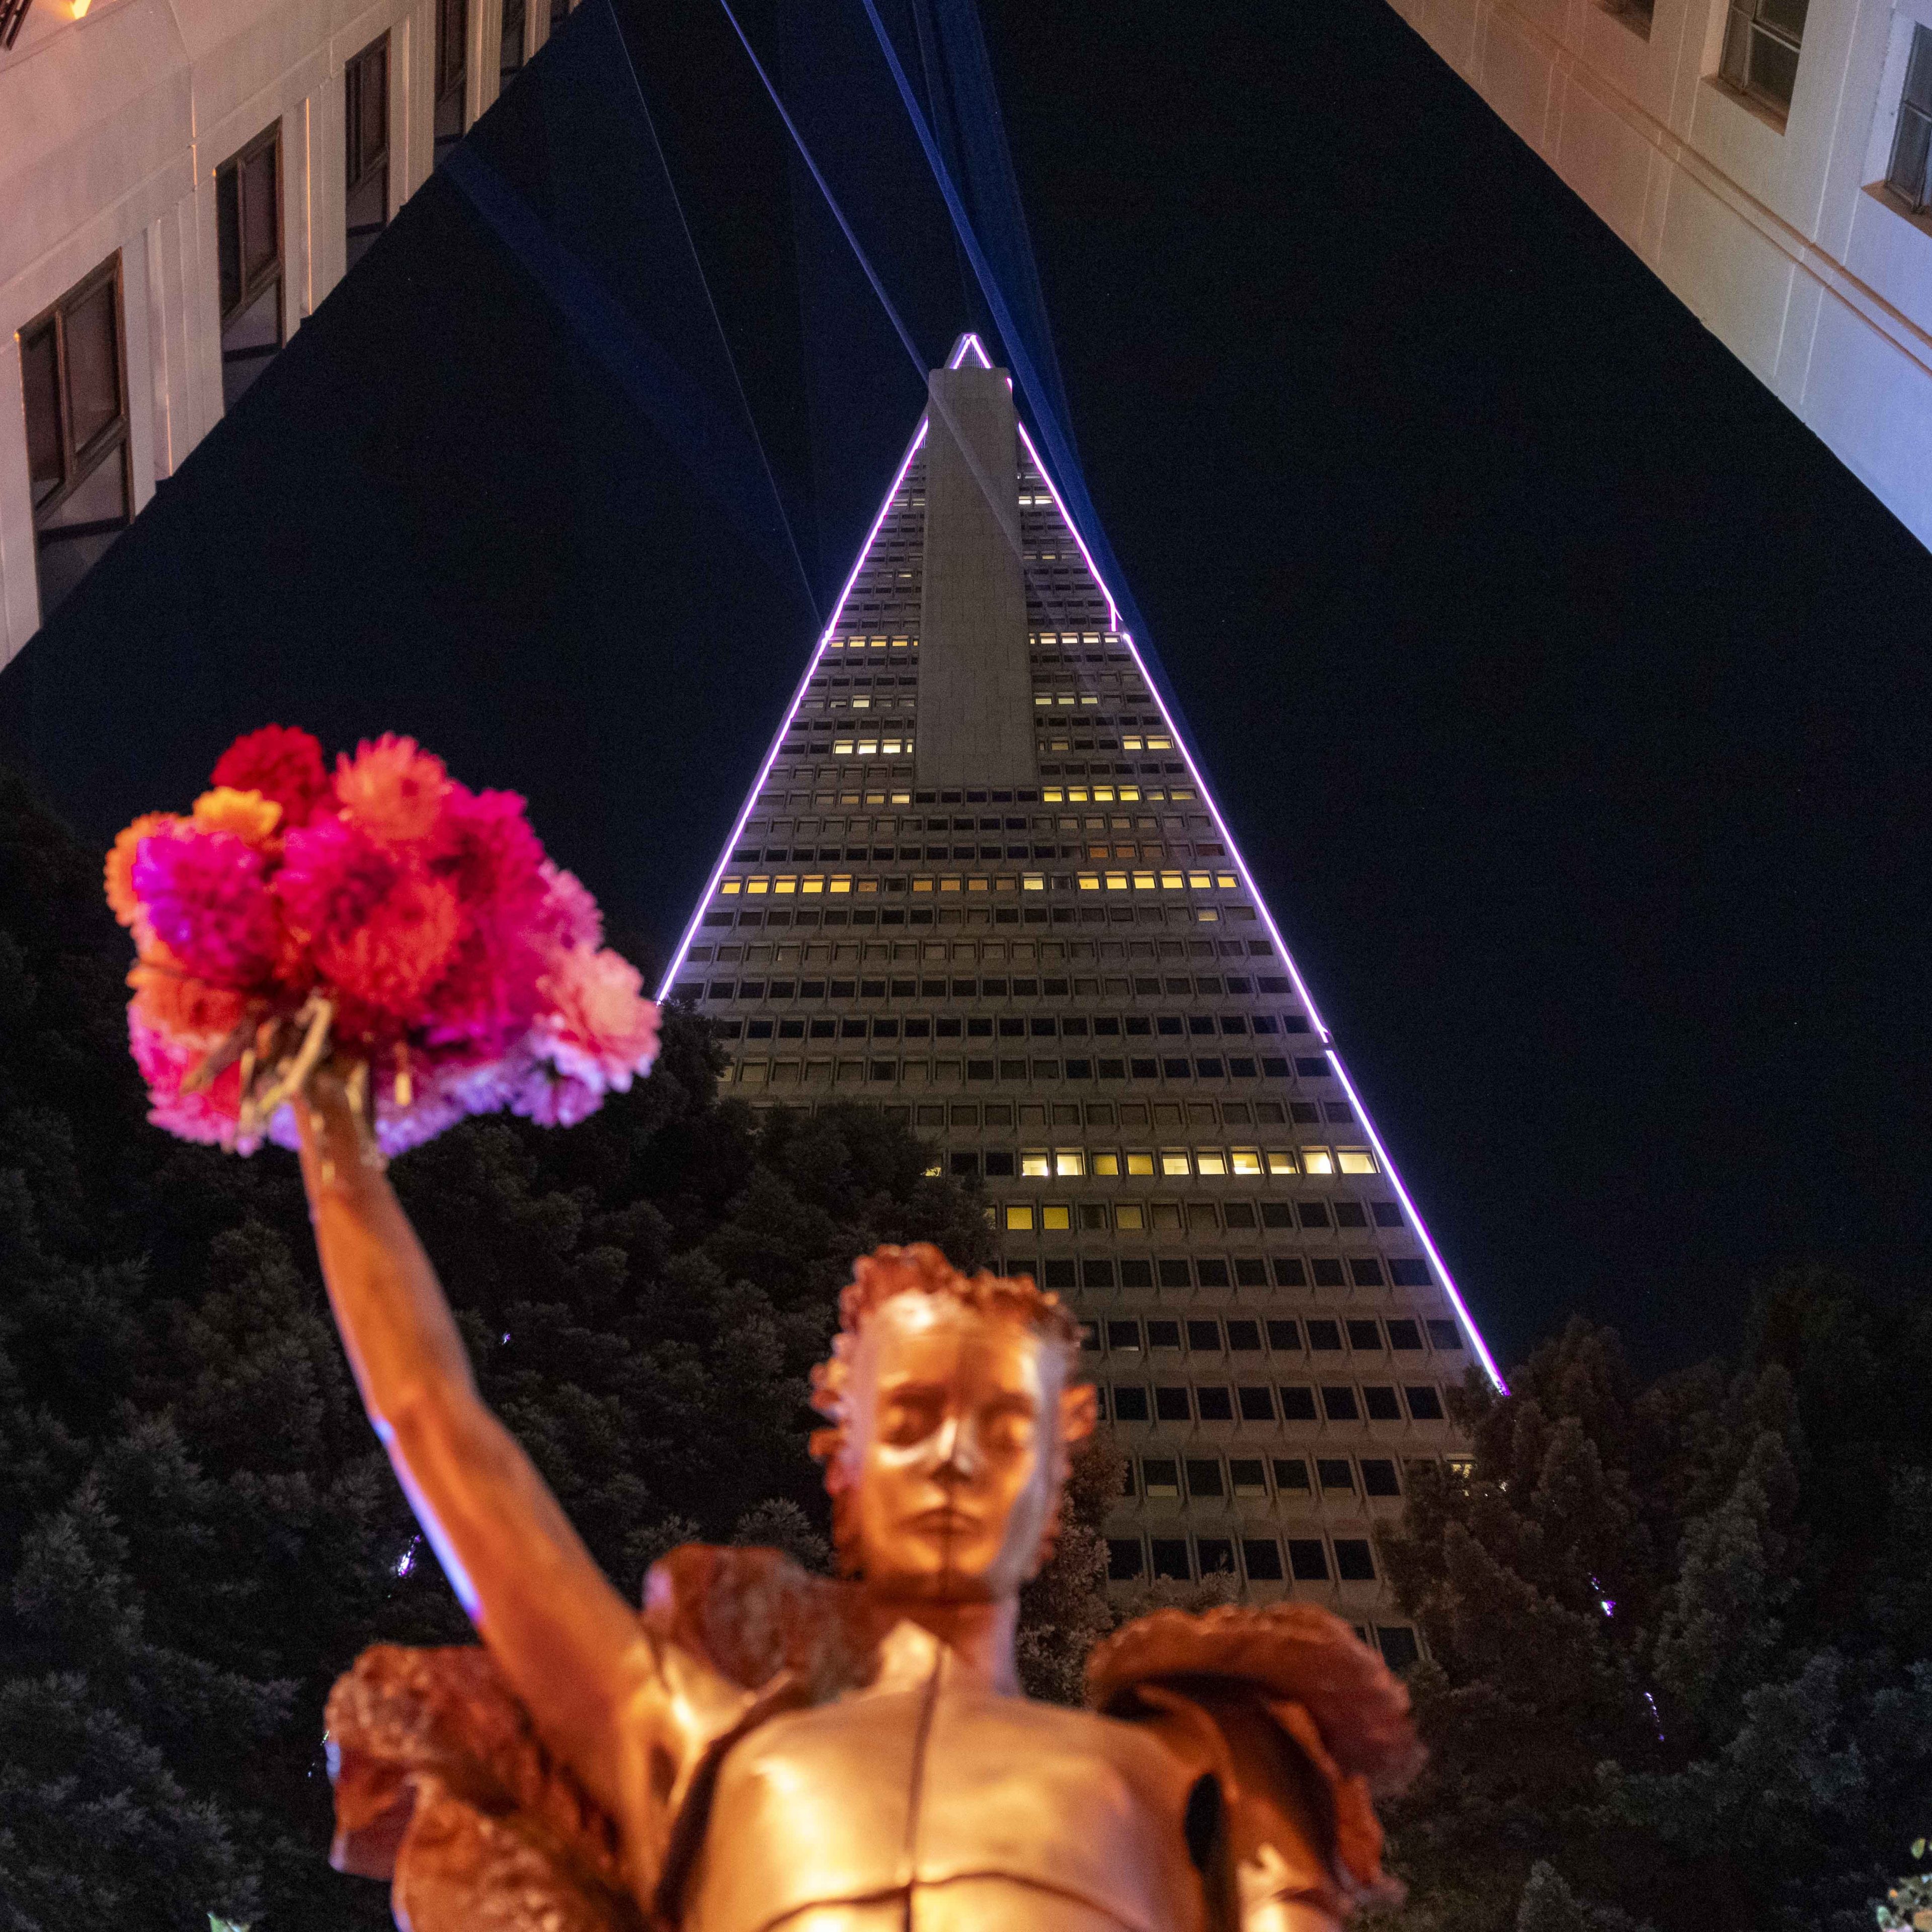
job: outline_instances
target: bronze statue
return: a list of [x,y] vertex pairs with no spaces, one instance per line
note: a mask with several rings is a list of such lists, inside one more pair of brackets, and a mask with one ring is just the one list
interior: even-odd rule
[[323,1071],[300,1106],[302,1167],[332,1304],[368,1412],[426,1533],[484,1640],[482,1650],[370,1649],[335,1688],[328,1711],[340,1868],[392,1879],[398,1922],[410,1932],[601,1932],[644,1924],[687,1932],[941,1932],[990,1927],[1047,1932],[1328,1932],[1360,1898],[1388,1895],[1369,1790],[1408,1776],[1419,1760],[1402,1688],[1340,1621],[1309,1605],[1154,1613],[1107,1639],[1090,1660],[1088,1712],[1028,1700],[1013,1664],[1018,1592],[1051,1550],[1070,1448],[1094,1427],[1095,1392],[1069,1379],[1077,1330],[1059,1301],[1025,1280],[961,1276],[933,1248],[885,1249],[856,1264],[835,1354],[814,1378],[838,1549],[854,1581],[811,1577],[775,1552],[686,1546],[652,1567],[641,1617],[608,1584],[520,1447],[481,1402],[444,1297],[340,1078]]

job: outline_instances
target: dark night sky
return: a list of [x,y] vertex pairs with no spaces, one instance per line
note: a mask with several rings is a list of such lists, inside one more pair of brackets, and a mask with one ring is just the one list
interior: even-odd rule
[[[982,0],[1088,480],[1230,817],[1370,1106],[1491,1342],[1508,1358],[1577,1309],[1618,1323],[1655,1364],[1689,1359],[1732,1333],[1751,1279],[1782,1260],[1819,1256],[1917,1292],[1926,1236],[1926,643],[1932,560],[1378,0],[1322,8]],[[467,778],[526,789],[546,838],[648,942],[673,939],[802,662],[812,622],[789,584],[761,571],[454,190],[434,182],[0,686],[0,753],[27,761],[82,830],[103,840],[137,808],[184,802],[227,736],[274,714],[338,740],[386,727],[416,730]],[[759,197],[783,152],[708,10],[632,34],[694,215],[781,476],[799,478],[800,546],[821,580],[884,486],[919,396],[875,315],[826,337],[806,215],[773,244]],[[649,196],[605,187],[557,203],[668,339],[694,326]],[[542,62],[476,137],[535,200],[618,131],[542,108]],[[970,315],[927,271],[950,249],[910,189],[873,209],[934,352]]]

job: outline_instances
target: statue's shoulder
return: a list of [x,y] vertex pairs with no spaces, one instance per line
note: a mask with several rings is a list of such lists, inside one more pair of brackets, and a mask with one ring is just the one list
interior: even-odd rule
[[1196,1613],[1166,1608],[1132,1621],[1096,1647],[1088,1663],[1087,1693],[1089,1706],[1110,1718],[1149,1724],[1193,1767],[1220,1778],[1222,1791],[1238,1795],[1229,1829],[1238,1852],[1269,1835],[1282,1811],[1302,1816],[1331,1889],[1330,1906],[1400,1896],[1381,1871],[1382,1836],[1371,1794],[1400,1790],[1424,1762],[1405,1687],[1343,1620],[1313,1605],[1294,1602],[1268,1606],[1220,1606]]
[[871,1680],[884,1630],[857,1584],[813,1574],[778,1550],[688,1544],[676,1548],[652,1565],[645,1580],[643,1620],[652,1635],[697,1656],[728,1679],[748,1690],[758,1689],[784,1672],[796,1682],[806,1702],[822,1702]]

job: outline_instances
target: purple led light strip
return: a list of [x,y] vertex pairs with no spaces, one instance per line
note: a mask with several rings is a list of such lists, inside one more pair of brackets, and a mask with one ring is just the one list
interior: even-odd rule
[[914,459],[925,440],[928,423],[923,414],[837,601],[830,620],[818,641],[747,797],[658,988],[656,997],[660,1002],[667,998],[732,853],[752,814],[832,634],[840,628],[843,610]]
[[1508,1394],[1507,1385],[1394,1164],[1343,1065],[1291,952],[1220,810],[1150,676],[1132,635],[1118,627],[1118,608],[1023,424],[1018,428],[1024,448],[1108,603],[1112,617],[1108,628],[1124,641],[1198,789],[1232,856],[1242,880],[1257,906],[1322,1041],[1324,1052],[1370,1140],[1382,1169],[1394,1187],[1492,1382],[1500,1393]]

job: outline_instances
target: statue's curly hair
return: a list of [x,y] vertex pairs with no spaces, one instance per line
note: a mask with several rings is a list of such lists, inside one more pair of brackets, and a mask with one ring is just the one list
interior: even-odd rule
[[[904,1293],[921,1293],[945,1298],[980,1314],[1018,1322],[1067,1360],[1078,1347],[1080,1326],[1055,1293],[1040,1289],[1030,1276],[998,1276],[983,1270],[970,1277],[954,1268],[936,1246],[920,1242],[904,1246],[887,1244],[855,1261],[853,1279],[840,1295],[841,1324],[831,1357],[812,1370],[812,1406],[831,1425],[812,1433],[809,1450],[824,1466],[825,1486],[832,1501],[834,1540],[843,1568],[850,1574],[857,1568],[856,1537],[850,1510],[851,1474],[847,1463],[850,1384],[859,1342],[866,1324],[879,1307]],[[1067,1388],[1082,1399],[1064,1407],[1055,1420],[1054,1501],[1036,1562],[1042,1566],[1052,1554],[1060,1528],[1060,1498],[1070,1469],[1072,1446],[1092,1432],[1098,1406],[1092,1385],[1070,1382]]]

